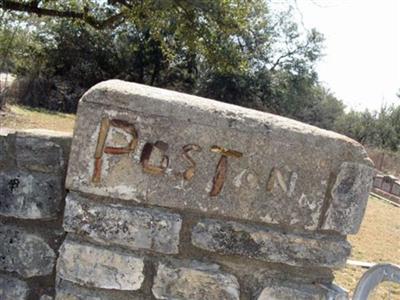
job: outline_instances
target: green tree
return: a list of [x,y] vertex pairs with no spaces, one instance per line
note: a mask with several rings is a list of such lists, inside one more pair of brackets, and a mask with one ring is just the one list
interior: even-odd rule
[[[64,94],[61,100],[42,100],[47,93],[38,93],[34,102],[47,107],[72,111],[76,108],[77,95],[97,82],[111,78],[118,78],[201,95],[223,101],[284,115],[325,128],[332,128],[333,120],[343,113],[343,104],[320,86],[314,67],[321,55],[323,38],[315,29],[303,35],[293,20],[292,10],[281,12],[270,11],[266,1],[205,1],[112,1],[37,1],[28,4],[24,1],[6,1],[1,6],[13,11],[28,24],[33,13],[55,18],[34,18],[34,25],[29,30],[40,47],[44,60],[39,69],[35,66],[35,78],[43,78],[46,85],[45,91],[61,84],[62,90],[75,96],[75,100]],[[24,65],[29,69],[33,65],[28,63]],[[22,12],[31,13],[28,18]],[[53,92],[47,94],[54,98]]]
[[246,67],[247,60],[241,49],[240,40],[244,41],[244,37],[248,34],[251,24],[248,19],[262,18],[267,9],[264,1],[255,1],[251,3],[245,0],[233,1],[226,1],[222,0],[214,1],[203,0],[191,1],[166,0],[162,1],[154,0],[118,0],[102,1],[88,0],[82,1],[76,0],[50,1],[46,0],[20,1],[2,0],[1,6],[4,10],[8,10],[58,18],[71,19],[81,23],[88,24],[96,29],[112,30],[123,24],[129,24],[131,29],[141,33],[141,38],[143,43],[157,42],[163,51],[164,55],[174,58],[178,47],[208,61],[217,68],[223,70],[231,70]]
[[378,111],[371,112],[367,110],[363,112],[358,112],[352,111],[338,118],[335,123],[334,129],[362,143],[362,144],[393,151],[398,151],[400,144],[400,106],[395,107],[396,106],[384,106]]

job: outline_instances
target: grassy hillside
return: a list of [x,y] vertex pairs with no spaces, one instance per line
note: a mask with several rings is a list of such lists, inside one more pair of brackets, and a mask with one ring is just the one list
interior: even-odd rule
[[[400,208],[391,205],[378,199],[371,197],[369,202],[364,220],[360,232],[356,235],[348,237],[353,247],[351,259],[377,263],[382,262],[390,262],[400,265]],[[9,127],[19,129],[42,128],[61,131],[72,131],[74,126],[75,116],[66,114],[54,113],[17,106],[8,106],[9,111],[6,115],[0,116],[0,127]],[[351,294],[359,279],[366,270],[359,267],[348,267],[335,273],[335,277],[336,283],[350,291]],[[377,291],[374,299],[400,299],[400,285],[389,285],[385,284],[384,288]],[[387,294],[390,290],[391,295]]]

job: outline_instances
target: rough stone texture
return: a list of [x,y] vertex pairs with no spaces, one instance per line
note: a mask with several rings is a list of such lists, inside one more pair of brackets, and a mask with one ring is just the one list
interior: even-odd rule
[[350,244],[342,238],[335,238],[316,234],[307,236],[289,233],[284,233],[270,229],[240,224],[235,222],[226,222],[214,220],[203,220],[194,227],[192,234],[192,244],[196,247],[226,255],[240,255],[265,261],[279,263],[283,263],[294,266],[315,267],[336,267],[344,266],[347,258],[350,253]]
[[13,130],[9,128],[0,128],[0,168],[4,168],[15,163],[15,155],[13,150],[14,140],[14,136],[15,130]]
[[375,170],[362,164],[346,162],[342,164],[338,175],[328,198],[329,199],[322,229],[339,231],[345,234],[356,234],[361,224],[370,190],[371,190],[374,176],[376,172]]
[[26,282],[5,275],[0,277],[0,299],[9,299],[18,300],[27,299],[44,300],[53,299],[52,294],[54,290],[53,282],[55,275],[56,252],[65,236],[62,227],[61,212],[63,208],[64,182],[66,171],[66,165],[71,139],[70,134],[38,130],[18,131],[0,128],[0,270],[7,274],[14,275],[19,274],[18,278],[23,277],[28,278]]
[[54,250],[49,246],[43,238],[27,232],[21,228],[2,224],[0,227],[0,269],[9,272],[16,272],[24,277],[41,276],[48,275],[52,273],[56,257]]
[[383,176],[382,175],[378,175],[374,177],[374,179],[373,186],[379,188],[381,188],[383,180]]
[[32,137],[52,142],[58,145],[63,149],[62,152],[64,159],[68,157],[68,151],[71,145],[72,134],[69,132],[55,131],[43,129],[27,129],[25,130],[19,131],[15,134],[19,137],[28,137],[28,138]]
[[347,292],[340,288],[334,285],[327,286],[325,285],[297,285],[293,283],[276,283],[264,288],[257,299],[258,300],[290,300],[294,299],[299,300],[348,300]]
[[55,143],[42,137],[34,136],[26,136],[17,134],[15,145],[17,166],[21,169],[27,169],[32,171],[49,172],[60,172],[62,169],[64,164],[62,147]]
[[[63,182],[70,140],[67,135],[44,132],[32,132],[4,134],[0,128],[0,272],[15,273],[28,278],[30,298],[52,298],[54,290],[51,281],[56,278],[56,299],[61,300],[243,299],[340,299],[347,296],[329,284],[332,280],[331,268],[342,265],[349,253],[349,246],[343,235],[357,232],[364,212],[373,173],[372,165],[362,146],[345,137],[291,120],[205,99],[136,84],[111,81],[98,85],[85,94],[80,103],[67,180],[68,195],[63,226],[69,233],[61,249],[56,272],[54,266],[57,249],[64,235],[52,238],[62,222],[59,218],[64,191]],[[0,290],[11,289],[11,299],[23,299],[29,291],[24,282],[8,283],[0,274]],[[203,261],[216,261],[218,265],[205,265]]]
[[393,183],[393,184],[391,193],[397,196],[400,196],[400,180],[399,182],[398,180]]
[[60,205],[62,201],[63,188],[62,185],[62,178],[53,174],[45,174],[37,172],[10,171],[8,172],[0,172],[0,215],[7,216],[11,216],[24,219],[51,219],[56,218],[61,209]]
[[[146,204],[199,211],[229,217],[294,227],[303,230],[319,230],[322,224],[326,230],[333,230],[343,233],[353,233],[357,231],[367,197],[366,189],[347,185],[347,189],[351,191],[351,196],[342,197],[338,189],[331,191],[331,182],[340,181],[343,176],[348,177],[347,183],[369,182],[372,172],[368,170],[372,165],[363,147],[354,141],[341,135],[281,117],[180,93],[115,80],[105,82],[95,86],[86,93],[80,102],[67,179],[67,188],[77,191],[134,201]],[[111,120],[109,132],[105,131],[105,148],[101,143],[96,154],[102,118]],[[335,197],[328,208],[326,197],[329,193]],[[129,122],[133,126],[126,126],[114,120]],[[336,201],[349,201],[349,204],[336,205]],[[357,166],[352,173],[346,166]],[[133,130],[139,139],[133,142]],[[126,154],[111,154],[122,151]],[[108,124],[104,120],[103,129]]]
[[328,285],[333,281],[334,277],[332,271],[326,268],[306,267],[295,267],[278,263],[266,263],[256,260],[246,259],[237,257],[233,260],[232,257],[215,255],[211,258],[218,263],[222,269],[236,276],[240,284],[240,292],[241,300],[256,300],[263,288],[269,286],[273,283],[295,283],[299,285],[312,285],[315,283],[327,284]]
[[60,250],[60,256],[57,263],[57,275],[62,279],[67,280],[79,284],[106,289],[131,290],[139,290],[144,279],[143,269],[144,267],[143,259],[126,254],[93,246],[79,244],[72,241],[66,240],[63,244]]
[[128,247],[134,249],[147,249],[169,254],[178,253],[179,236],[182,220],[178,214],[169,213],[154,209],[148,209],[111,205],[106,205],[86,200],[75,193],[71,193],[67,196],[64,220],[64,227],[67,232],[74,232],[102,243],[119,245]]
[[211,300],[220,299],[229,300],[233,299],[238,300],[240,297],[239,285],[237,279],[232,275],[220,272],[217,265],[204,265],[193,262],[191,266],[172,266],[161,263],[158,266],[157,273],[152,290],[156,299],[171,299]]
[[10,159],[9,156],[9,149],[8,136],[8,132],[4,131],[0,129],[0,167],[4,167],[8,162],[6,162]]
[[4,164],[3,163],[6,159],[7,158],[6,147],[5,138],[1,136],[0,137],[0,149],[3,151],[0,151],[0,164]]
[[16,166],[20,169],[35,171],[65,173],[65,170],[69,152],[72,136],[70,133],[38,129],[34,129],[17,131],[7,128],[0,128],[0,169],[12,165]]
[[59,280],[56,289],[56,295],[55,300],[153,300],[150,297],[140,293],[134,293],[130,292],[128,293],[124,291],[110,290],[87,288],[80,286],[64,280]]
[[29,291],[27,284],[25,282],[13,277],[0,274],[0,299],[3,300],[23,300],[27,299],[27,298]]
[[385,179],[387,178],[384,178],[381,188],[384,191],[388,193],[390,193],[392,188],[392,181],[386,180]]

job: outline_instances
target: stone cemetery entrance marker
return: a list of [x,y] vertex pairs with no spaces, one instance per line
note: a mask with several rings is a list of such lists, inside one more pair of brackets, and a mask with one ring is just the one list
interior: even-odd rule
[[[87,92],[80,101],[69,163],[66,188],[71,190],[66,200],[64,227],[69,236],[61,249],[56,274],[61,279],[56,295],[97,295],[101,292],[82,291],[82,285],[104,290],[132,291],[141,300],[150,294],[157,299],[325,299],[345,297],[345,293],[331,284],[331,269],[343,266],[351,250],[344,235],[356,233],[361,223],[374,173],[373,166],[362,146],[349,138],[289,119],[193,96],[137,84],[113,80],[98,84]],[[109,299],[119,298],[112,291]]]
[[371,163],[362,147],[351,139],[285,118],[180,93],[119,81],[110,81],[100,84],[86,93],[80,102],[66,187],[77,191],[127,200],[148,205],[185,209],[234,218],[271,224],[290,226],[305,230],[333,230],[344,234],[356,232],[360,224],[369,190],[372,172]]

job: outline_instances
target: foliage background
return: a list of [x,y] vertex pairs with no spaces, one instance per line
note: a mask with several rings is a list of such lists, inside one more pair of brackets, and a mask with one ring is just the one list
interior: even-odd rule
[[[189,1],[166,0],[118,1],[92,1],[64,0],[60,1],[39,1],[41,6],[57,10],[82,10],[87,14],[81,19],[53,18],[0,9],[0,72],[16,73],[19,77],[13,94],[19,103],[30,106],[65,112],[75,112],[79,98],[88,88],[101,81],[114,78],[142,83],[203,96],[222,101],[282,115],[324,128],[345,134],[365,144],[397,151],[399,143],[400,109],[394,106],[383,107],[378,112],[366,112],[347,111],[342,101],[319,83],[315,67],[323,53],[323,36],[315,29],[305,31],[298,27],[293,17],[294,6],[285,11],[272,11],[267,0],[247,1],[243,0]],[[101,20],[118,13],[124,13],[123,21],[99,29],[90,24],[94,18]]]

